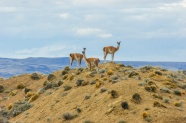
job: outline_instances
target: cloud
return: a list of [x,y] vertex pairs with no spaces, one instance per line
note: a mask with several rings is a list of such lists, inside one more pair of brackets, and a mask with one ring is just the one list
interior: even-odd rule
[[78,28],[80,29],[76,29],[75,32],[77,35],[83,36],[92,35],[96,35],[102,32],[102,30],[98,28]]
[[0,7],[0,13],[5,13],[16,12],[17,9],[14,7]]
[[69,51],[73,51],[76,50],[76,46],[71,45],[70,47],[70,45],[54,44],[53,45],[45,46],[37,48],[25,49],[19,50],[15,52],[16,55],[22,58],[23,57],[52,57],[50,56],[54,57],[57,57],[68,56]]
[[102,29],[96,28],[78,28],[80,29],[75,29],[75,34],[81,36],[95,36],[103,38],[109,38],[113,36],[111,33],[105,33]]
[[63,14],[59,14],[59,17],[64,19],[68,19],[70,16],[70,14],[68,13],[61,13]]
[[109,34],[100,34],[99,36],[102,38],[110,38],[114,35],[107,33]]

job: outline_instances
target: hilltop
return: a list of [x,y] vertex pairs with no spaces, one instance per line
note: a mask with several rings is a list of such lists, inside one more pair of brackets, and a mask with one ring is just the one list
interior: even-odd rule
[[[52,58],[42,57],[31,57],[29,58],[22,59],[4,58],[0,58],[0,77],[7,78],[14,77],[12,76],[17,76],[23,74],[28,74],[36,72],[44,74],[49,74],[53,72],[64,68],[64,67],[69,65],[70,63],[69,57],[56,57]],[[131,65],[135,68],[136,68],[148,65],[155,66],[160,66],[163,68],[170,70],[186,70],[186,62],[156,62],[138,61],[114,61],[117,63],[122,63],[126,65]],[[77,66],[77,62],[75,60],[71,68],[75,68]],[[83,59],[82,62],[81,66],[84,67],[85,67],[85,63]],[[102,59],[100,63],[103,63]]]
[[6,79],[0,79],[0,122],[27,123],[103,123],[107,122],[112,123],[145,123],[149,122],[156,123],[173,123],[177,122],[182,123],[186,123],[186,112],[185,108],[186,100],[186,75],[185,71],[173,71],[158,67],[146,66],[139,68],[134,68],[131,66],[126,66],[120,63],[104,63],[99,65],[99,74],[93,68],[92,72],[85,68],[75,68],[71,69],[68,67],[54,72],[47,75],[38,73],[24,74]]

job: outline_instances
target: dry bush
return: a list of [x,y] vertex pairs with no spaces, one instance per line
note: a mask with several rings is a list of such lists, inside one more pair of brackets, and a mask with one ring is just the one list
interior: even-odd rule
[[17,85],[17,89],[21,89],[25,88],[25,85],[22,83],[21,83]]

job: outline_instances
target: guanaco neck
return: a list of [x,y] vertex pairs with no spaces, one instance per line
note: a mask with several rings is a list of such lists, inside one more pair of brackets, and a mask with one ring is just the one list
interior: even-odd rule
[[118,51],[120,47],[120,45],[118,45],[116,49],[116,51]]
[[88,63],[87,59],[84,53],[83,56],[84,60]]

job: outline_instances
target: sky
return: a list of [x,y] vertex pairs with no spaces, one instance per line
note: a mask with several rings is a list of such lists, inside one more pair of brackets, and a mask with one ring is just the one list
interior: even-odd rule
[[[87,57],[96,57],[103,60],[103,46],[117,46],[117,41],[121,41],[120,49],[115,54],[114,60],[121,61],[169,61],[186,62],[186,0],[15,0],[0,0],[0,57],[7,58],[47,57],[68,57],[70,53],[81,53],[84,47],[87,47],[86,54]],[[111,55],[107,55],[107,60],[111,60]]]

